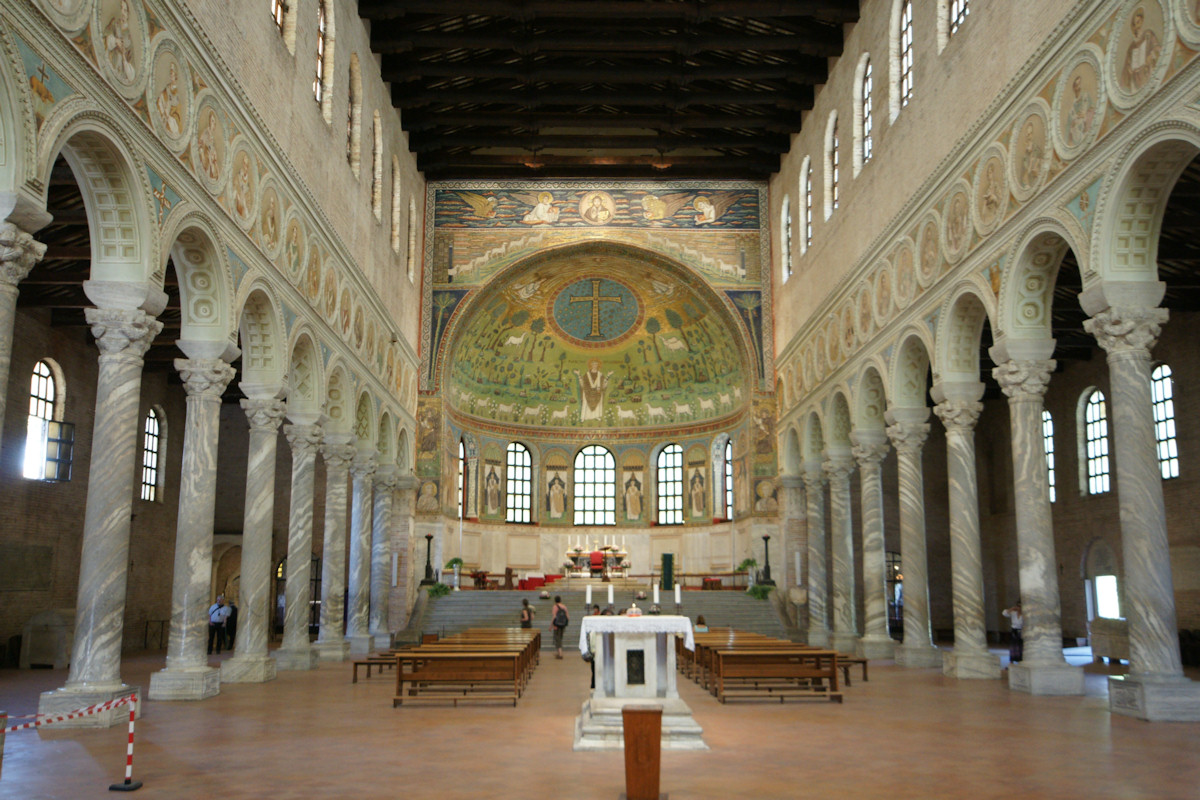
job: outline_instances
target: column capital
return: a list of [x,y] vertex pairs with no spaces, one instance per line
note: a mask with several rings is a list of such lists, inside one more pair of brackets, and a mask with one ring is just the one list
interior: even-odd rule
[[1143,351],[1147,356],[1156,343],[1162,327],[1167,321],[1169,314],[1168,310],[1160,307],[1148,308],[1108,307],[1083,322],[1084,329],[1094,337],[1098,343],[1110,356],[1118,353]]
[[35,240],[33,236],[11,222],[2,222],[0,226],[0,284],[16,285],[26,277],[34,266],[44,255],[47,245]]
[[804,488],[804,479],[803,475],[790,475],[786,474],[779,476],[779,484],[781,488],[788,489],[800,489]]
[[889,451],[889,446],[886,440],[882,442],[866,441],[855,444],[852,449],[852,454],[860,469],[872,468],[877,470]]
[[138,359],[143,358],[154,339],[163,328],[163,323],[141,310],[86,308],[85,314],[86,319],[96,340],[101,356],[132,356]]
[[1004,394],[1012,400],[1039,399],[1045,395],[1051,375],[1057,364],[1055,359],[1037,360],[1023,360],[1011,359],[998,364],[991,372]]
[[848,482],[856,467],[853,456],[848,454],[827,455],[822,464],[822,468],[832,485],[844,481]]
[[313,456],[320,451],[323,441],[323,432],[321,426],[316,424],[289,424],[284,426],[284,431],[294,456],[299,455]]
[[286,412],[286,405],[283,400],[264,398],[244,398],[239,402],[245,413],[251,430],[269,433],[274,433],[278,430]]
[[219,400],[229,383],[236,374],[236,370],[221,359],[175,359],[174,364],[183,382],[188,398],[211,399]]
[[402,491],[411,491],[418,488],[419,482],[415,476],[411,474],[397,474],[396,489]]
[[953,432],[967,433],[973,430],[983,409],[983,405],[980,401],[946,400],[934,406],[933,411],[942,422],[948,433]]
[[892,445],[899,454],[919,455],[927,439],[930,429],[930,424],[925,422],[913,423],[898,422],[886,427],[886,433]]
[[354,455],[351,467],[352,474],[356,480],[363,479],[363,480],[371,478],[378,469],[377,462],[377,454],[373,451],[364,452],[358,450]]
[[356,452],[353,445],[339,441],[333,437],[327,436],[322,447],[322,455],[327,467],[334,468],[347,469],[354,459]]
[[397,467],[393,464],[385,464],[377,467],[374,473],[373,478],[374,485],[377,491],[381,489],[392,489],[396,487],[399,479],[397,472]]

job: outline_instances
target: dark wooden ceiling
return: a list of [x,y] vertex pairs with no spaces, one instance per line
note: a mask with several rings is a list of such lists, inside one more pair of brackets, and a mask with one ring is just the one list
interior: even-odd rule
[[461,178],[766,178],[779,169],[780,158],[801,126],[801,114],[812,107],[816,86],[826,82],[829,60],[843,54],[843,25],[858,20],[857,0],[467,0],[359,0],[359,14],[370,23],[371,42],[421,170],[429,180]]

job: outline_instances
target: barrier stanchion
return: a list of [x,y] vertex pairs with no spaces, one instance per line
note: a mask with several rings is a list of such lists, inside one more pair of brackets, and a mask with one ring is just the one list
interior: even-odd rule
[[35,721],[7,727],[4,725],[11,716],[0,710],[0,764],[2,764],[2,747],[5,734],[39,727],[91,715],[112,709],[127,703],[130,708],[130,714],[125,779],[123,783],[110,785],[110,791],[131,791],[142,787],[141,781],[132,781],[132,769],[134,728],[138,699],[138,695],[133,694],[88,707],[77,709],[62,715],[52,716],[47,714],[27,715],[15,715],[34,718]]
[[123,783],[113,784],[109,787],[110,791],[132,791],[142,787],[142,781],[132,781],[132,771],[135,721],[138,698],[136,694],[131,696],[129,703],[129,720],[127,754],[125,774]]
[[6,711],[0,710],[0,775],[2,775],[3,755],[4,745],[8,716]]

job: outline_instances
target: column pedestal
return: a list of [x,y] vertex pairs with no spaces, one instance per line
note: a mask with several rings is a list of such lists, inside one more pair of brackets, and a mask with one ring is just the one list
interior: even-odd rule
[[897,665],[912,668],[927,668],[942,667],[944,654],[940,649],[932,645],[916,643],[908,646],[902,643],[894,649],[894,660]]
[[1084,675],[1082,667],[1073,666],[1065,662],[1040,664],[1024,661],[1010,665],[1008,672],[1009,688],[1035,695],[1055,696],[1084,694]]
[[984,652],[969,652],[947,651],[942,653],[942,673],[948,677],[963,679],[998,679],[1001,675],[1000,657],[985,650]]
[[314,648],[302,649],[276,650],[274,656],[277,670],[291,671],[316,669],[320,660],[319,654]]
[[319,661],[334,661],[339,662],[347,660],[350,654],[350,643],[343,638],[342,639],[330,641],[321,641],[315,642],[312,646],[312,651],[316,653]]
[[[42,693],[39,699],[38,714],[60,715],[83,708],[104,703],[141,692],[141,687],[121,684],[111,689],[76,689],[64,688]],[[108,728],[128,721],[129,715],[128,705],[122,705],[95,714],[55,723],[54,728]],[[141,718],[141,700],[139,699],[136,710],[136,717]]]
[[1200,719],[1200,684],[1185,678],[1162,680],[1154,680],[1131,675],[1121,676],[1110,676],[1108,682],[1110,712],[1150,721],[1194,722]]
[[223,683],[259,683],[274,680],[277,674],[277,665],[274,657],[264,656],[248,656],[236,656],[222,663],[220,669],[220,678]]

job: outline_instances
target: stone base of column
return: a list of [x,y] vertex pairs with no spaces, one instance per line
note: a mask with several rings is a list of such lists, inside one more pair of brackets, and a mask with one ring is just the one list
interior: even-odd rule
[[1148,721],[1200,722],[1200,683],[1182,677],[1174,679],[1157,680],[1126,675],[1122,676],[1110,676],[1108,680],[1110,713],[1132,716]]
[[938,668],[943,666],[943,651],[931,645],[918,645],[906,646],[902,644],[895,648],[894,658],[897,665],[909,668]]
[[894,658],[897,645],[896,641],[886,636],[873,636],[869,635],[863,637],[859,644],[859,655],[870,660],[885,660]]
[[831,639],[830,647],[840,653],[851,655],[856,654],[861,640],[858,635],[839,632],[833,632]]
[[202,700],[219,694],[221,678],[219,669],[212,667],[205,666],[191,669],[166,668],[152,674],[147,697],[154,700]]
[[[122,684],[115,689],[104,690],[63,688],[43,693],[39,696],[38,713],[54,716],[61,715],[135,694],[140,695],[135,716],[141,718],[142,687]],[[104,711],[53,724],[55,728],[106,728],[128,722],[129,717],[129,706],[124,704]]]
[[312,670],[317,668],[320,660],[320,654],[310,647],[296,649],[282,649],[275,651],[274,656],[277,670],[290,670],[295,671]]
[[1008,672],[1009,689],[1040,696],[1081,695],[1085,694],[1083,669],[1063,662],[1041,664],[1023,662],[1010,665]]
[[392,635],[388,632],[373,632],[371,635],[373,642],[373,649],[377,651],[385,651],[390,649],[392,645]]
[[807,633],[807,639],[806,643],[815,647],[826,648],[830,647],[830,635],[827,629],[810,629]]
[[349,642],[344,639],[339,639],[330,641],[319,641],[313,644],[312,648],[318,655],[320,661],[328,661],[339,662],[347,660],[349,653]]
[[345,637],[349,645],[349,653],[352,655],[365,655],[371,653],[374,642],[374,638],[369,635],[354,635]]
[[275,659],[267,656],[237,656],[223,662],[220,669],[222,683],[261,683],[276,679],[277,668]]
[[1000,661],[998,656],[986,651],[980,652],[961,653],[954,651],[943,652],[942,672],[945,676],[963,679],[998,679],[1001,675]]

